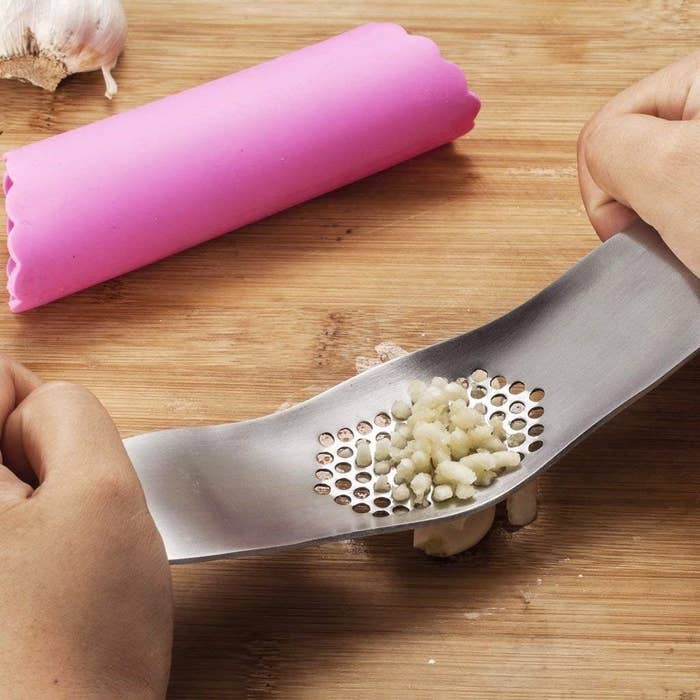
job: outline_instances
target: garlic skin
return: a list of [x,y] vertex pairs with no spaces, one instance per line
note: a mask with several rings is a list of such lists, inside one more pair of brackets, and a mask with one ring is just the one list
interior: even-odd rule
[[102,70],[106,85],[105,96],[110,99],[117,93],[117,85],[111,74],[125,45],[127,33],[126,16],[119,0],[1,0],[0,5],[0,78],[13,78],[23,80],[53,92],[60,82],[69,74]]

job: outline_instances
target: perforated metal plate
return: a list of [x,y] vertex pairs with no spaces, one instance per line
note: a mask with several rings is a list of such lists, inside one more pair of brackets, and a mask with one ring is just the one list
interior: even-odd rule
[[[313,488],[317,494],[332,498],[340,506],[350,507],[358,513],[371,513],[376,517],[386,517],[391,513],[405,513],[415,508],[435,507],[444,508],[461,503],[455,498],[435,504],[428,498],[427,504],[414,501],[413,494],[408,501],[398,503],[392,497],[391,492],[377,492],[375,487],[379,476],[373,471],[375,443],[383,437],[389,437],[397,424],[388,409],[353,425],[339,426],[318,435],[319,450],[316,459]],[[488,419],[498,417],[503,418],[507,447],[521,455],[521,463],[528,453],[537,451],[542,445],[544,408],[541,404],[545,393],[541,388],[528,389],[521,380],[510,381],[502,375],[490,376],[484,369],[477,369],[466,379],[460,380],[469,390],[468,405],[481,413]],[[356,464],[357,445],[363,441],[369,443],[373,458],[372,466],[360,467]],[[388,479],[393,487],[396,467],[392,466]]]

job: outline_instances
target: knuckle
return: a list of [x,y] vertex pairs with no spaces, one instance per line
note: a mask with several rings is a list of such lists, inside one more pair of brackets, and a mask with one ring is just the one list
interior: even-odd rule
[[577,142],[577,151],[580,155],[583,152],[588,135],[588,131],[590,123],[590,119],[583,127],[580,131],[578,135]]
[[0,354],[0,376],[6,381],[13,381],[16,373],[17,363],[11,358],[3,354]]
[[85,467],[85,482],[88,499],[92,505],[91,510],[103,513],[114,514],[120,517],[128,515],[144,507],[145,499],[140,482],[136,474],[125,455],[123,461],[121,455],[110,454],[106,455],[97,451],[95,455],[95,462]]
[[85,405],[96,404],[97,400],[89,390],[80,384],[63,380],[57,380],[44,383],[29,397],[30,399],[46,401],[47,400],[60,405]]
[[615,154],[619,154],[626,140],[625,135],[627,131],[622,121],[623,117],[607,115],[599,117],[592,122],[587,130],[586,137],[582,147],[585,160],[593,179],[597,181],[597,177],[601,174],[601,169],[606,170],[615,163]]
[[0,372],[4,374],[11,373],[13,365],[13,361],[7,356],[1,353],[0,354]]
[[95,483],[95,489],[94,494],[96,499],[101,506],[118,506],[120,509],[129,504],[140,504],[140,489],[135,480],[122,472],[108,472],[100,477]]
[[55,414],[57,408],[63,409],[68,407],[69,403],[66,399],[67,391],[73,391],[66,388],[69,383],[60,381],[51,381],[43,384],[26,398],[22,403],[19,408],[23,416],[30,421],[39,421],[46,417],[46,415]]
[[580,157],[584,157],[588,155],[587,151],[591,138],[591,136],[599,124],[599,115],[597,114],[588,120],[579,133],[577,141],[577,151]]
[[598,120],[594,122],[592,121],[586,126],[585,134],[581,142],[579,152],[589,166],[590,169],[592,163],[595,159],[598,151],[598,138],[600,134],[603,123]]
[[86,436],[94,432],[99,432],[107,421],[105,409],[95,396],[86,388],[79,384],[62,380],[45,382],[28,396],[23,402],[20,409],[25,418],[38,423],[45,421],[52,425],[63,425],[65,430],[76,431],[78,435]]
[[85,393],[90,393],[82,385],[64,380],[53,380],[45,383],[38,389],[36,393],[70,394]]

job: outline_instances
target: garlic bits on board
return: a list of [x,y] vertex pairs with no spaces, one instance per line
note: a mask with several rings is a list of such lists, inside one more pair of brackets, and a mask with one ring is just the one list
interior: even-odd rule
[[111,99],[117,91],[117,85],[111,73],[126,43],[127,25],[125,13],[119,0],[0,0],[0,78],[12,78],[26,81],[53,92],[61,80],[74,73],[102,70],[106,85],[106,97]]

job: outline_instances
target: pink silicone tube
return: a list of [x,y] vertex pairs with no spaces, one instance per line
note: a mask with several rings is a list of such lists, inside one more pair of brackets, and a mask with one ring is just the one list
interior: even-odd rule
[[458,67],[444,60],[435,44],[424,37],[409,35],[397,24],[369,24],[249,69],[89,125],[7,153],[4,184],[8,222],[8,287],[12,311],[25,311],[152,262],[369,175],[451,141],[472,129],[480,104]]

